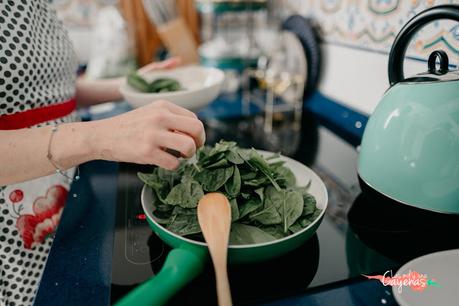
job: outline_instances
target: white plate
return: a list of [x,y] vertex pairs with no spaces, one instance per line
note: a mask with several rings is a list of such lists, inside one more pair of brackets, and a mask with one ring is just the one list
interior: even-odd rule
[[[446,306],[459,305],[459,249],[454,250],[444,251],[423,256],[415,259],[402,266],[397,273],[399,275],[409,273],[410,270],[418,272],[422,274],[426,274],[429,279],[434,279],[438,283],[439,287],[433,286],[429,286],[421,292],[414,291],[407,287],[403,287],[401,294],[396,286],[392,288],[393,294],[397,302],[402,306]],[[456,239],[453,237],[445,237],[442,239]]]
[[[282,156],[278,160],[286,161],[284,165],[292,171],[297,181],[297,186],[306,186],[310,181],[309,193],[315,197],[316,201],[316,207],[322,210],[319,216],[309,225],[300,231],[298,232],[283,238],[268,242],[246,245],[229,245],[229,249],[248,248],[254,248],[277,243],[281,241],[286,240],[299,235],[307,231],[311,231],[317,224],[321,222],[325,213],[328,203],[328,195],[326,187],[322,180],[315,172],[303,164],[288,157]],[[148,188],[144,185],[141,196],[142,207],[145,213],[152,220],[156,219],[153,215],[154,208],[153,204],[152,189]],[[166,231],[172,235],[191,243],[205,246],[205,243],[189,239],[176,234],[163,228]],[[265,157],[269,157],[274,153],[261,150],[256,150]]]
[[157,78],[166,77],[176,79],[184,89],[179,91],[162,93],[144,93],[137,90],[132,87],[125,82],[121,85],[120,90],[125,99],[134,107],[139,107],[157,100],[167,100],[192,111],[196,111],[207,105],[217,97],[220,92],[224,79],[224,73],[219,69],[193,65],[167,70],[160,70],[151,72],[142,76],[148,81],[152,81]]

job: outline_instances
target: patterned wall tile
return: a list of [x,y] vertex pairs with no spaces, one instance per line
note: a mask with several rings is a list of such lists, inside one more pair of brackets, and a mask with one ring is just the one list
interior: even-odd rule
[[[459,0],[288,0],[288,4],[302,14],[313,17],[320,25],[325,41],[338,44],[380,52],[388,53],[396,35],[404,24],[415,15],[423,10],[435,5],[451,3],[459,5]],[[413,40],[407,54],[412,57],[424,59],[435,49],[444,49],[454,58],[453,62],[457,62],[459,55],[459,23],[451,21],[444,20],[431,23],[417,34]]]

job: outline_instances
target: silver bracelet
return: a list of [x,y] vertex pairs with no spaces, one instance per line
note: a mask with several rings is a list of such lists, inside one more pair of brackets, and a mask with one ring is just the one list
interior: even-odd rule
[[58,129],[58,125],[57,124],[53,126],[49,140],[47,153],[47,157],[49,161],[53,166],[56,170],[55,171],[66,178],[71,182],[76,181],[80,179],[79,167],[77,165],[76,169],[77,173],[75,177],[73,178],[67,175],[67,173],[59,167],[55,161],[53,161],[53,156],[51,153],[51,149],[52,143],[54,136]]

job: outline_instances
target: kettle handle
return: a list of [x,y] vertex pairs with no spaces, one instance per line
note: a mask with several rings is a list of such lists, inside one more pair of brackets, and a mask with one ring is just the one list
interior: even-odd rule
[[459,5],[441,5],[426,10],[413,17],[402,29],[395,39],[394,43],[390,51],[388,67],[389,81],[391,86],[392,86],[399,82],[404,80],[403,63],[404,57],[408,46],[411,39],[418,30],[430,22],[439,19],[451,19],[459,22]]

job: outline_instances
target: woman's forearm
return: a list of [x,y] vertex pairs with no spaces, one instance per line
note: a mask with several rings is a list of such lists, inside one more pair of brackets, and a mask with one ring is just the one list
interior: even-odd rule
[[81,106],[88,106],[108,102],[121,100],[122,96],[119,90],[119,88],[124,79],[123,77],[119,78],[108,79],[98,80],[88,80],[84,78],[80,77],[77,81],[76,86],[76,95],[77,103]]
[[[55,173],[56,169],[47,158],[49,141],[51,136],[52,126],[38,128],[7,131],[0,131],[0,146],[1,150],[0,159],[0,186],[11,184]],[[91,142],[92,123],[77,123],[61,124],[53,136],[50,152],[53,156],[53,161],[60,166],[62,171],[94,158],[94,151]]]
[[0,186],[20,182],[55,173],[56,170],[48,158],[48,146],[53,135],[49,152],[52,156],[52,161],[59,166],[59,169],[64,170],[85,162],[97,159],[129,162],[143,164],[154,164],[169,169],[175,169],[179,164],[178,158],[166,152],[164,148],[173,149],[185,157],[192,157],[197,149],[204,144],[205,136],[203,125],[192,112],[166,101],[158,101],[118,116],[98,121],[60,124],[52,136],[52,127],[46,127],[6,131],[0,131]]

